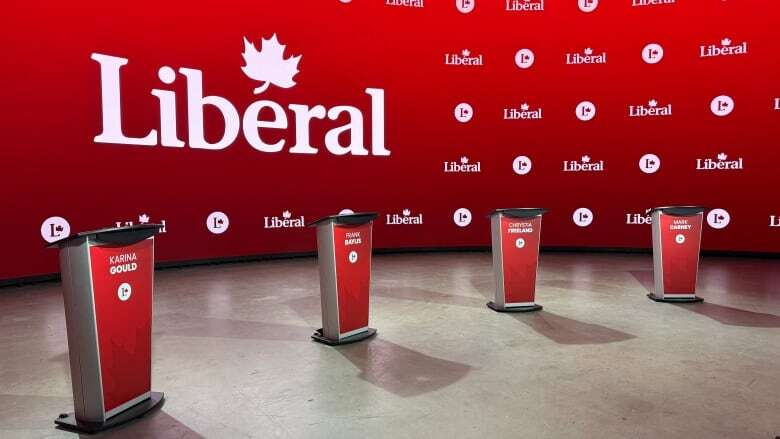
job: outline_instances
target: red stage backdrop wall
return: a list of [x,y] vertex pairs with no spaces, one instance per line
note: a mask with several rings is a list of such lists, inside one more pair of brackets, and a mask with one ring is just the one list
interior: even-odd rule
[[5,56],[3,72],[2,220],[3,244],[0,248],[0,280],[58,271],[55,251],[42,249],[45,243],[79,231],[128,222],[165,222],[165,233],[158,238],[157,260],[172,261],[309,251],[315,248],[315,233],[303,224],[344,209],[380,212],[374,233],[377,248],[438,247],[488,245],[490,234],[487,212],[498,207],[546,207],[542,246],[651,247],[648,207],[691,203],[708,207],[703,249],[772,252],[780,250],[780,196],[778,192],[780,114],[779,3],[775,0],[516,0],[319,0],[254,2],[19,2],[4,7],[2,28]]

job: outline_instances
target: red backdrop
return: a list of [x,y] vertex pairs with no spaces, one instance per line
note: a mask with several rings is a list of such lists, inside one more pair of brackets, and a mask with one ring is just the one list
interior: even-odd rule
[[[731,218],[727,228],[704,227],[704,249],[771,252],[780,250],[778,175],[780,44],[777,32],[780,4],[775,0],[711,0],[634,7],[631,0],[602,1],[592,13],[581,12],[577,0],[545,1],[542,11],[508,11],[506,1],[477,0],[473,12],[461,13],[452,0],[425,1],[420,8],[372,0],[314,0],[293,2],[167,3],[140,1],[129,5],[104,1],[70,3],[32,2],[4,7],[2,29],[6,59],[3,71],[2,221],[3,244],[0,248],[0,279],[57,272],[56,251],[43,249],[47,217],[62,216],[74,232],[147,217],[154,222],[165,221],[167,231],[157,242],[158,260],[169,261],[314,250],[315,232],[302,228],[264,228],[266,217],[312,220],[345,209],[380,212],[374,231],[376,248],[488,245],[490,233],[486,213],[496,207],[546,207],[542,246],[650,247],[650,226],[630,224],[627,217],[657,205],[698,204],[727,210]],[[289,130],[266,129],[261,136],[268,144],[283,138],[288,144],[277,154],[254,150],[242,134],[222,151],[191,148],[188,135],[187,80],[180,67],[202,71],[204,95],[222,96],[242,115],[251,102],[269,99],[285,109]],[[365,143],[370,151],[372,108],[366,87],[385,90],[383,129],[389,156],[333,155],[323,148],[325,132],[348,121],[346,113],[336,120],[312,120],[310,138],[318,154],[290,154],[296,120],[289,104],[357,107],[364,115]],[[102,130],[101,65],[90,57],[94,52],[129,60],[120,70],[122,123],[126,136],[141,137],[160,128],[160,104],[152,89],[176,92],[177,132],[185,147],[123,145],[94,142]],[[258,95],[252,91],[262,84],[242,72],[245,36],[259,51],[274,33],[285,47],[284,58],[301,55],[294,86],[285,89],[278,80]],[[742,170],[696,170],[697,159],[716,159],[723,152],[730,161],[742,158]],[[672,116],[629,117],[629,105],[648,105],[649,100],[672,107]],[[214,108],[205,109],[205,135],[212,143],[222,136],[224,121]],[[602,172],[563,172],[564,162],[585,157],[605,164]],[[542,108],[542,120],[503,120],[504,109],[521,107]],[[724,118],[712,114],[709,103],[719,94],[733,97],[734,111]],[[584,53],[606,54],[606,64],[567,65],[566,54]],[[206,227],[207,216],[218,210],[230,217],[227,232],[213,235]],[[478,173],[444,173],[444,163],[462,159],[481,166]],[[746,42],[747,53],[702,58],[701,47],[736,48]],[[661,44],[665,54],[658,64],[644,63],[641,53],[648,42]],[[586,99],[597,106],[596,118],[586,123],[575,118],[575,106]],[[465,51],[482,62],[476,66],[447,65],[444,57]],[[660,156],[661,168],[651,175],[641,171],[637,163],[648,152]],[[459,102],[469,102],[475,114],[468,123],[457,122],[452,113]],[[515,53],[524,47],[535,53],[534,65],[523,70],[515,64]],[[589,227],[576,226],[571,215],[584,206],[595,216]],[[456,226],[452,215],[458,208],[469,208],[474,219],[467,227]],[[512,161],[522,154],[533,161],[531,173],[517,175]],[[175,80],[168,86],[157,75],[163,65],[175,70]],[[386,214],[402,216],[408,208],[408,225],[388,225]],[[266,108],[260,118],[273,118]]]

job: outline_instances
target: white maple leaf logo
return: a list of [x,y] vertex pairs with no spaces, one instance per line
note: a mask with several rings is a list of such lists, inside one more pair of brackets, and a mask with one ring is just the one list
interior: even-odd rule
[[657,102],[655,99],[651,99],[648,103],[649,106],[652,107],[656,107],[658,103]]
[[460,161],[462,164],[466,164],[469,163],[469,158],[464,156],[462,157],[461,157]]
[[593,51],[592,48],[589,47],[584,49],[584,54],[587,55],[592,55]]
[[140,224],[145,224],[149,223],[150,219],[150,218],[148,215],[144,214],[140,215],[139,214],[138,220]]
[[293,79],[298,72],[298,63],[303,55],[284,57],[284,53],[286,46],[279,43],[275,33],[270,39],[262,38],[262,47],[259,52],[255,47],[245,36],[243,57],[246,65],[241,67],[243,72],[252,79],[263,83],[254,89],[254,94],[259,94],[263,92],[272,84],[282,88],[291,88],[297,84]]
[[527,103],[523,103],[522,105],[521,103],[521,110],[524,111],[528,111],[529,109],[529,105]]
[[466,57],[470,56],[470,50],[466,49],[465,49],[461,51],[462,55],[462,56]]
[[291,218],[291,212],[286,210],[282,213],[283,218],[287,219]]
[[723,161],[727,159],[728,157],[728,155],[724,153],[719,153],[717,157],[719,159],[717,160]]
[[409,209],[404,209],[402,212],[403,216],[409,216],[411,212],[410,211]]
[[728,38],[725,38],[721,40],[721,45],[724,46],[730,46],[732,41]]
[[584,163],[589,163],[591,160],[590,156],[586,155],[585,155],[581,157],[581,161]]

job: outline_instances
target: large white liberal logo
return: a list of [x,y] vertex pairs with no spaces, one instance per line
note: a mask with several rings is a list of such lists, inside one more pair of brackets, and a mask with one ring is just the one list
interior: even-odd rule
[[733,111],[734,107],[734,101],[730,96],[722,95],[715,98],[711,101],[710,108],[713,114],[720,117],[727,116]]
[[724,209],[717,208],[710,211],[707,216],[707,221],[710,227],[717,229],[722,229],[728,226],[730,222],[730,214]]
[[577,226],[582,227],[587,227],[591,225],[593,221],[594,217],[593,213],[590,209],[586,208],[579,208],[574,211],[572,217],[574,222]]
[[577,106],[575,110],[577,118],[582,121],[590,121],[595,117],[596,113],[596,106],[592,102],[588,101],[581,101]]
[[46,242],[51,243],[67,237],[70,235],[70,226],[68,222],[65,218],[57,216],[52,216],[43,221],[40,229],[41,235]]
[[466,208],[459,208],[454,212],[453,217],[453,222],[460,227],[466,227],[471,223],[472,219],[472,214],[470,210]]
[[[229,99],[216,95],[204,95],[204,73],[196,68],[161,66],[158,71],[158,78],[164,84],[173,85],[181,75],[186,82],[186,100],[187,140],[182,140],[177,130],[177,100],[181,97],[173,90],[153,88],[151,93],[159,102],[159,129],[150,129],[146,135],[134,138],[123,131],[121,99],[122,81],[121,69],[130,63],[127,58],[93,52],[90,58],[99,64],[102,108],[102,132],[93,139],[97,143],[149,146],[160,145],[164,147],[221,150],[231,146],[242,132],[245,140],[253,148],[261,152],[274,153],[284,150],[290,137],[295,142],[287,151],[294,154],[318,154],[321,143],[328,152],[335,155],[378,156],[389,156],[391,152],[385,145],[385,104],[384,89],[364,88],[369,100],[363,104],[371,109],[366,123],[364,112],[356,106],[338,105],[328,108],[321,104],[289,104],[285,107],[269,99],[257,100],[249,104],[242,114]],[[270,39],[262,39],[260,50],[248,39],[244,37],[243,65],[241,69],[254,84],[253,94],[260,94],[272,86],[287,89],[297,85],[298,66],[303,55],[285,57],[286,48],[274,34]],[[206,111],[221,115],[223,123],[215,125],[223,130],[216,141],[206,140],[203,115]],[[318,119],[341,125],[329,127],[322,139],[311,139],[311,122]],[[280,132],[292,129],[295,136],[279,136]],[[269,136],[278,139],[274,142],[268,141]],[[369,139],[363,134],[370,130]]]
[[227,215],[222,212],[217,211],[211,213],[207,218],[206,224],[209,231],[214,234],[221,234],[227,231],[229,227],[229,219]]

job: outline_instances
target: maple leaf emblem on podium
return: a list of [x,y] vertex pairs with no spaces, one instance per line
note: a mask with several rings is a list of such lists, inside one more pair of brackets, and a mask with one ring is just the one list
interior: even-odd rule
[[585,155],[581,157],[581,161],[584,163],[589,163],[591,160],[590,156],[586,155]]
[[283,212],[282,213],[282,217],[286,219],[292,218],[291,217],[291,212],[286,210]]
[[732,42],[731,39],[727,38],[725,38],[721,40],[721,45],[724,46],[730,46]]
[[469,162],[469,158],[465,156],[463,156],[462,158],[461,156],[460,162],[463,164],[468,164]]
[[403,216],[409,216],[411,213],[409,209],[404,209],[402,212]]
[[658,104],[656,100],[654,99],[650,99],[652,100],[648,101],[648,105],[651,107],[656,107]]
[[150,219],[150,217],[146,214],[141,214],[143,215],[139,215],[138,220],[140,224],[145,224],[149,223]]
[[467,49],[463,49],[461,53],[463,57],[469,57],[471,52]]
[[589,47],[584,49],[584,54],[587,55],[592,55],[593,51],[592,48]]
[[530,107],[529,106],[527,103],[523,103],[522,105],[521,103],[521,110],[524,111],[528,111]]
[[291,88],[297,84],[293,79],[298,72],[298,63],[303,55],[291,56],[285,59],[284,54],[286,46],[279,43],[275,33],[270,39],[262,39],[261,50],[257,50],[252,42],[245,37],[243,57],[246,65],[241,67],[243,72],[251,79],[263,83],[254,89],[254,94],[259,94],[263,92],[272,84],[282,88]]
[[719,153],[717,157],[719,161],[725,161],[728,157],[728,155],[724,153]]

